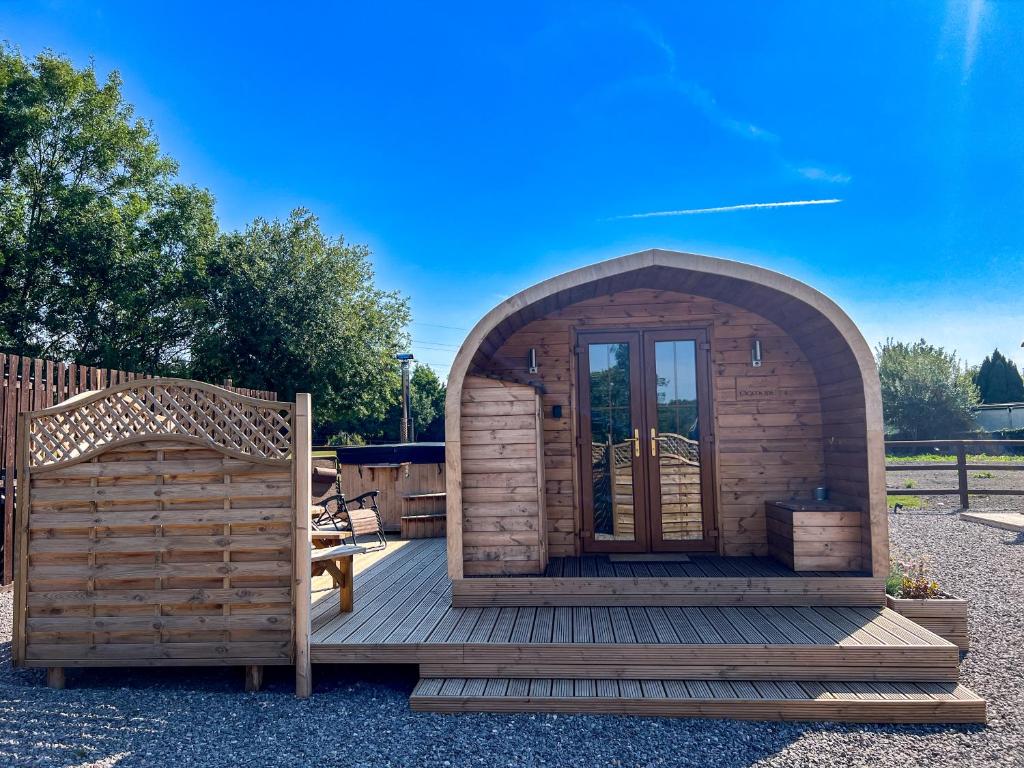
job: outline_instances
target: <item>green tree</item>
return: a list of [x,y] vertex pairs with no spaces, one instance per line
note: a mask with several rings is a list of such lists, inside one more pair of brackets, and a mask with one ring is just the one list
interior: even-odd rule
[[255,220],[245,231],[224,235],[207,265],[208,283],[206,318],[193,343],[193,375],[214,382],[231,377],[237,386],[276,390],[282,399],[291,399],[298,390],[312,393],[316,419],[333,430],[359,434],[368,422],[380,422],[394,403],[400,376],[393,357],[409,343],[404,330],[409,321],[407,301],[398,294],[377,289],[367,247],[325,237],[315,216],[299,208],[283,221]]
[[[418,364],[410,377],[410,400],[414,426],[414,438],[416,442],[444,441],[444,412],[446,389],[445,384],[427,364]],[[396,381],[391,404],[383,418],[373,418],[343,427],[339,424],[322,424],[317,438],[330,445],[398,442],[400,437],[401,401],[400,377]],[[396,371],[400,371],[397,362],[393,362]]]
[[926,343],[923,339],[913,344],[888,340],[876,348],[884,413],[887,428],[909,439],[949,438],[975,427],[972,408],[979,402],[977,389],[969,374],[965,373],[956,354]]
[[986,357],[979,368],[975,371],[974,380],[979,390],[981,401],[985,403],[1004,403],[1024,401],[1024,380],[1013,360],[1006,358],[997,348],[991,355]]
[[410,396],[415,438],[418,442],[444,441],[444,419],[446,388],[445,384],[427,364],[418,364],[410,379]]
[[29,61],[9,47],[0,48],[0,346],[25,354],[141,371],[166,372],[182,369],[185,359],[204,280],[205,257],[218,235],[209,192],[175,182],[177,164],[162,154],[150,125],[135,116],[132,106],[122,100],[120,76],[114,71],[101,84],[92,66],[77,70],[67,59],[46,52]]

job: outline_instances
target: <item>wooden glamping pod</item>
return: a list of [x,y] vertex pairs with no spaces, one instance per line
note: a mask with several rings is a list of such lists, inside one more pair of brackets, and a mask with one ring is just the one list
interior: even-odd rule
[[[410,699],[414,708],[426,710],[605,712],[749,718],[932,722],[985,720],[985,702],[958,684],[957,646],[883,606],[888,549],[881,406],[878,379],[870,349],[849,318],[826,296],[788,277],[746,264],[654,249],[585,267],[533,286],[500,304],[473,328],[451,367],[446,408],[447,576],[438,557],[424,572],[423,596],[397,606],[378,631],[369,612],[314,630],[314,658],[337,660],[403,660],[420,664],[421,680]],[[406,556],[429,559],[431,542]],[[387,648],[367,646],[366,636],[381,637]],[[385,583],[386,568],[365,585]]]
[[18,665],[48,668],[50,685],[62,686],[64,667],[238,665],[247,667],[247,688],[258,688],[264,665],[297,665],[299,693],[308,690],[309,471],[309,395],[299,395],[296,403],[260,400],[200,382],[174,379],[136,380],[80,395],[53,407],[23,414],[19,432],[16,591],[13,655]]
[[[829,582],[870,589],[874,603],[888,563],[882,420],[879,384],[871,350],[848,317],[828,297],[789,277],[753,266],[695,255],[653,250],[618,258],[558,276],[519,293],[495,308],[473,329],[454,362],[448,386],[447,437],[449,569],[459,595],[480,594],[500,583],[494,576],[576,575],[576,567],[624,559],[700,553],[730,572],[728,559],[771,556],[788,570],[815,575],[832,571]],[[813,501],[820,488],[827,489],[828,502]]]

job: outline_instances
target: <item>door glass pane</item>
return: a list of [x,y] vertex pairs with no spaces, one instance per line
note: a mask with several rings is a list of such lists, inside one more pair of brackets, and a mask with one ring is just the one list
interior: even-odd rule
[[594,539],[607,541],[634,541],[636,536],[634,481],[634,450],[630,395],[630,345],[626,342],[588,344],[590,387],[590,413],[593,499]]
[[700,475],[699,431],[696,360],[696,342],[692,340],[655,341],[658,452],[657,471],[659,476],[662,540],[699,540],[703,538],[703,524]]

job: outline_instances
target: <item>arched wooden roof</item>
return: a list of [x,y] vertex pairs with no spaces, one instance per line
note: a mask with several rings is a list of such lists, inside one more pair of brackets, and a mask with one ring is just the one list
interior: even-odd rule
[[[887,522],[885,518],[884,455],[881,396],[876,366],[870,347],[847,314],[826,295],[786,275],[749,264],[689,253],[652,249],[596,263],[550,278],[515,294],[492,309],[471,330],[455,358],[449,375],[446,405],[446,437],[449,454],[458,451],[460,430],[460,403],[465,376],[487,369],[487,361],[510,335],[528,323],[568,305],[605,294],[640,288],[676,291],[719,300],[746,309],[775,323],[793,338],[809,358],[821,388],[843,396],[843,405],[836,407],[849,414],[851,400],[858,414],[852,436],[849,419],[844,419],[843,440],[856,439],[865,441],[868,455],[865,465],[872,520],[872,538],[884,535],[887,543]],[[824,397],[822,404],[828,441],[829,408]],[[876,572],[880,541],[872,541]],[[462,478],[452,475],[449,462],[449,484]]]

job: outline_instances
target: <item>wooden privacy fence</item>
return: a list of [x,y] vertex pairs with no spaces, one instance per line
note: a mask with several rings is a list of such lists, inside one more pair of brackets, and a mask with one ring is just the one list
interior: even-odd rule
[[[969,509],[969,494],[968,471],[989,471],[996,470],[1017,471],[1024,470],[1024,463],[1016,464],[1004,462],[987,462],[967,463],[968,450],[994,447],[1013,448],[1024,448],[1024,440],[971,440],[887,441],[885,445],[887,450],[894,448],[937,448],[950,450],[956,462],[948,463],[931,462],[886,464],[887,471],[907,471],[944,470],[957,472],[957,487],[940,489],[918,489],[912,488],[888,489],[888,495],[925,496],[923,495],[957,495],[962,509]],[[981,493],[988,495],[1013,496],[1024,496],[1024,490],[1010,489],[993,489],[986,487]]]
[[[13,539],[15,496],[16,453],[18,414],[28,411],[48,408],[82,392],[97,390],[123,383],[152,377],[146,374],[79,365],[16,355],[0,354],[0,492],[3,521],[2,527],[3,569],[0,575],[0,583],[9,583],[13,577],[13,556],[8,545]],[[269,400],[277,400],[275,392],[229,387],[233,391],[246,396]]]
[[297,472],[303,472],[308,487],[308,445],[297,437],[308,432],[308,394],[303,406],[248,397],[209,384],[179,379],[132,380],[40,410],[21,414],[17,461],[21,487],[17,509],[14,658],[20,665],[49,668],[51,684],[59,685],[67,666],[246,665],[255,681],[263,664],[292,664],[296,657],[296,575],[308,567],[308,492],[296,494]]

